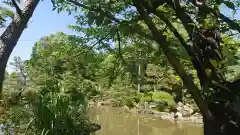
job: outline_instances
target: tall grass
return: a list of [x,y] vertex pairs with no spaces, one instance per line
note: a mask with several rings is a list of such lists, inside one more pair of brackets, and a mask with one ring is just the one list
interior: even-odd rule
[[74,135],[86,135],[101,128],[98,124],[93,124],[87,119],[86,112],[87,102],[83,94],[79,92],[75,91],[67,92],[69,93],[58,91],[49,91],[44,88],[37,92],[34,100],[26,100],[30,98],[23,98],[19,104],[13,105],[9,108],[8,108],[5,116],[2,120],[3,124],[6,125],[5,129],[5,133],[8,134],[12,126],[14,129],[14,134],[37,135],[69,135],[67,134]]

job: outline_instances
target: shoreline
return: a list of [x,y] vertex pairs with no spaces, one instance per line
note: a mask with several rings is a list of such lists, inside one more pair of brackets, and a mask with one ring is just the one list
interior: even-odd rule
[[[136,107],[130,108],[125,105],[126,106],[121,107],[120,105],[119,108],[122,108],[126,111],[124,112],[131,113],[140,115],[144,115],[152,117],[157,118],[164,120],[180,122],[197,125],[202,125],[203,123],[202,115],[198,113],[195,113],[189,116],[181,116],[183,115],[179,112],[174,113],[172,112],[163,112],[157,111],[153,109],[144,109]],[[105,107],[109,106],[113,107],[117,107],[119,106],[114,106],[110,103],[108,102],[101,101],[97,102],[89,102],[89,107],[94,107],[92,106],[99,107]]]

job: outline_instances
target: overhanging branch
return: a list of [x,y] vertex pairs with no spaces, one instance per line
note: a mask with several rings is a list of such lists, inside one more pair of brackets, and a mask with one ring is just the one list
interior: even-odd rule
[[115,17],[115,16],[108,12],[101,10],[103,9],[98,8],[90,7],[74,0],[69,0],[67,1],[77,6],[81,7],[85,9],[87,9],[91,11],[93,11],[99,13],[99,12],[103,14],[103,15],[111,20],[115,21],[116,22],[120,22],[120,20],[116,18]]
[[[113,15],[109,12],[107,11],[103,11],[102,9],[98,8],[93,8],[83,4],[74,0],[68,0],[69,3],[73,3],[72,4],[85,9],[99,13],[99,11],[106,17],[111,20],[118,23],[124,23],[122,22],[126,23],[128,21],[124,20],[120,20],[118,19]],[[153,38],[152,36],[141,32],[137,30],[136,31],[136,32],[138,35],[146,37],[148,39],[152,40]],[[129,25],[126,27],[129,27],[129,29],[132,29],[133,27]],[[140,19],[139,16],[137,19],[141,20]]]
[[199,8],[199,11],[207,13],[211,13],[215,15],[217,17],[221,19],[229,25],[231,29],[238,30],[236,31],[240,32],[240,25],[234,21],[224,15],[218,11],[211,8],[206,5],[207,4],[198,5],[191,0],[192,3]]
[[175,70],[181,78],[186,86],[187,88],[193,96],[195,101],[200,109],[200,110],[206,119],[211,120],[213,119],[213,117],[211,113],[208,109],[207,105],[203,100],[199,91],[197,87],[194,83],[190,76],[189,76],[181,65],[180,61],[172,54],[168,46],[169,43],[168,42],[164,36],[164,35],[161,34],[154,24],[151,19],[145,11],[143,7],[139,2],[139,0],[133,0],[133,2],[138,11],[143,18],[145,23],[146,23],[152,34],[154,38],[154,39],[159,45],[162,49],[164,53],[167,57],[169,61]]
[[[197,71],[198,76],[200,80],[201,86],[205,86],[209,81],[208,77],[203,67],[202,62],[201,62],[193,51],[192,48],[188,45],[187,44],[183,37],[182,37],[178,31],[166,17],[160,12],[155,10],[154,8],[149,5],[145,5],[147,8],[149,12],[154,14],[162,20],[166,25],[173,33],[178,39],[187,52],[191,59],[191,61],[194,67]],[[179,5],[175,4],[173,5],[176,7]],[[191,30],[189,29],[189,31],[193,31]]]

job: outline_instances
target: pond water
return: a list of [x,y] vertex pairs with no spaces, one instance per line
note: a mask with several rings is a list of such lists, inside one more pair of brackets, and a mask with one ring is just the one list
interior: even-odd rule
[[94,135],[203,135],[203,131],[201,125],[187,124],[185,123],[173,122],[162,120],[158,118],[153,118],[149,116],[144,116],[125,112],[124,109],[115,107],[105,107],[97,108],[99,107],[95,107],[90,109],[90,117],[91,121],[101,125],[102,129],[94,133]]

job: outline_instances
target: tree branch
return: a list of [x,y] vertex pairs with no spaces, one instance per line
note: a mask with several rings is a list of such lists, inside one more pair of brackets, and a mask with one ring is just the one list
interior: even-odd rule
[[96,46],[101,42],[106,39],[107,39],[107,38],[109,35],[109,33],[107,34],[103,37],[97,41],[97,42],[90,46],[90,48],[89,48],[85,51],[80,51],[80,52],[76,54],[71,57],[67,58],[70,59],[77,57],[82,54],[85,54],[89,52]]
[[[99,11],[105,15],[105,17],[106,17],[111,20],[115,22],[120,23],[125,22],[123,23],[128,22],[123,20],[122,21],[118,19],[113,15],[109,12],[105,11],[104,11],[101,9],[97,8],[93,8],[85,5],[74,0],[68,0],[68,2],[73,4],[79,7],[90,10],[91,11],[93,11],[99,13]],[[136,31],[136,32],[138,35],[146,37],[148,39],[152,40],[153,38],[152,36],[145,34],[139,31]],[[129,29],[132,29],[133,27],[129,25],[128,24]],[[141,18],[136,18],[139,19]]]
[[18,6],[16,1],[15,0],[11,0],[12,3],[16,10],[16,13],[19,15],[20,19],[23,15],[22,11],[19,6]]
[[98,8],[90,7],[78,2],[74,0],[69,0],[67,1],[75,5],[83,8],[86,9],[99,13],[99,11],[103,14],[108,18],[111,20],[112,20],[116,22],[120,22],[120,20],[116,18],[115,17],[115,16],[108,12],[101,10],[103,9]]
[[116,32],[117,33],[118,45],[118,50],[119,56],[123,63],[126,64],[126,63],[122,55],[121,50],[121,39],[118,27],[117,29]]
[[200,109],[201,113],[202,111],[203,116],[209,120],[212,120],[213,118],[213,117],[207,106],[207,105],[203,100],[199,91],[197,87],[194,83],[190,76],[189,76],[181,65],[180,61],[172,54],[168,45],[169,44],[165,37],[159,31],[154,24],[151,19],[145,11],[142,5],[138,3],[140,1],[138,0],[133,0],[133,2],[135,6],[140,14],[144,19],[144,20],[151,32],[154,38],[154,39],[159,45],[162,49],[164,53],[167,57],[169,61],[175,70],[179,75],[190,92],[193,96],[195,101]]
[[[184,39],[179,33],[178,31],[166,17],[159,12],[153,9],[150,5],[145,5],[145,7],[147,6],[147,10],[148,8],[149,12],[154,14],[160,18],[173,33],[178,39],[181,43],[183,47],[184,47],[191,59],[191,61],[194,67],[197,71],[197,74],[200,81],[201,86],[205,86],[205,84],[208,84],[209,80],[209,79],[203,67],[203,65],[201,61],[199,59],[195,54],[190,46],[188,45],[187,44]],[[174,7],[179,7],[177,3],[172,5],[176,6]],[[187,27],[187,23],[185,26]],[[191,30],[189,29],[189,31],[193,31]]]
[[206,5],[207,4],[198,5],[191,0],[192,3],[199,8],[199,11],[207,13],[211,13],[215,15],[217,17],[221,19],[229,25],[231,29],[238,30],[236,31],[240,32],[240,25],[234,21],[224,15],[218,11],[211,8]]
[[187,44],[183,37],[180,34],[176,28],[172,25],[170,21],[159,13],[156,12],[156,14],[160,19],[164,21],[164,22],[173,33],[178,39],[187,52],[190,57],[191,57],[191,61],[194,67],[197,71],[197,74],[199,78],[201,86],[205,86],[203,85],[206,85],[204,84],[209,82],[209,79],[205,71],[202,63],[199,59],[195,54],[190,46],[188,45]]

